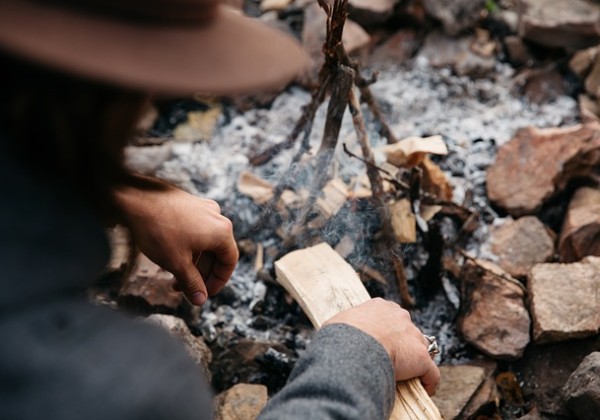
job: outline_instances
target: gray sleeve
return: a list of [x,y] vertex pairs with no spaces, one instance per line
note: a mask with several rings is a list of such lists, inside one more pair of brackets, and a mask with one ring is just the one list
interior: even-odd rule
[[310,345],[295,366],[285,387],[271,399],[258,418],[263,420],[300,419],[387,419],[392,410],[395,393],[395,385],[393,368],[390,359],[382,345],[369,335],[349,325],[343,324],[333,324],[325,327],[318,332]]

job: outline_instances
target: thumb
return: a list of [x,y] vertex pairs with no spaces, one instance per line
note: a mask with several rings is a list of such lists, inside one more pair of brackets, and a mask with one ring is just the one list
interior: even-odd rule
[[190,259],[177,273],[174,273],[179,287],[186,297],[193,305],[200,306],[206,302],[208,295],[204,280],[198,269]]

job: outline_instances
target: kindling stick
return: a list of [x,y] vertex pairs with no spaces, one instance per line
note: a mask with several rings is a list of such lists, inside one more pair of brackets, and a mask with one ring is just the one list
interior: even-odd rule
[[[370,296],[354,270],[345,260],[326,243],[322,243],[312,247],[291,252],[275,262],[275,266],[278,282],[295,298],[311,321],[315,328],[321,327],[324,322],[339,312],[350,308],[369,300]],[[439,411],[417,378],[406,381],[397,383],[395,403],[390,419],[397,420],[415,419],[420,420],[442,420]]]

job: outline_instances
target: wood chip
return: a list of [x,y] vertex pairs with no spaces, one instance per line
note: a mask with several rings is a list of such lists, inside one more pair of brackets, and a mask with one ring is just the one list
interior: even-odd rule
[[264,204],[273,198],[274,194],[274,187],[268,182],[256,175],[250,172],[244,171],[240,175],[237,185],[238,190],[243,194],[252,198],[255,203],[260,204]]
[[411,206],[411,202],[407,199],[403,199],[390,204],[390,214],[392,227],[396,240],[402,243],[415,243],[417,238],[416,229],[416,219]]
[[349,195],[349,191],[347,186],[340,178],[335,178],[327,183],[327,184],[323,189],[322,196],[317,199],[316,206],[321,215],[326,219],[333,217],[338,212],[348,199]]

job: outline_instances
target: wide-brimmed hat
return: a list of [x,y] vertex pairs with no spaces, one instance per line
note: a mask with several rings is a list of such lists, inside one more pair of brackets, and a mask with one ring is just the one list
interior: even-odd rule
[[219,0],[0,0],[0,50],[36,63],[72,74],[132,89],[173,95],[195,93],[222,95],[252,92],[284,85],[304,68],[307,59],[298,43],[286,35],[219,4]]

